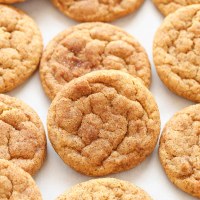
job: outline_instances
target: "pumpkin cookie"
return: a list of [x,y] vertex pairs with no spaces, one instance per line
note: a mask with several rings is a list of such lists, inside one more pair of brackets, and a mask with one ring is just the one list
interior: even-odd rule
[[43,163],[44,159],[46,155],[46,138],[43,126],[37,114],[28,106],[21,101],[15,98],[6,95],[0,94],[0,159],[5,159],[11,161],[22,168],[29,173],[33,175],[37,171],[38,171]]
[[81,0],[83,1],[77,0],[70,0],[72,1],[64,0],[52,0],[52,1],[56,7],[66,15],[75,20],[85,22],[98,21],[107,22],[112,21],[119,18],[134,12],[141,6],[144,1],[145,0],[120,0],[122,1],[114,0],[110,1],[106,0]]
[[147,88],[141,83],[139,79],[133,77],[126,73],[113,70],[101,70],[92,72],[73,80],[67,84],[61,92],[57,94],[50,107],[48,115],[48,130],[50,140],[54,148],[64,162],[79,172],[87,175],[96,176],[101,176],[126,170],[133,168],[140,163],[153,151],[157,141],[160,129],[160,123],[159,112],[155,100]]
[[160,11],[162,14],[166,16],[167,15],[171,13],[184,6],[186,6],[194,4],[200,4],[200,0],[153,0],[153,1],[156,6]]
[[124,71],[134,76],[141,78],[146,86],[149,88],[151,76],[151,70],[147,54],[141,45],[130,35],[121,29],[115,26],[104,23],[85,23],[73,27],[59,34],[56,38],[51,41],[44,52],[40,67],[40,74],[43,87],[48,96],[52,99],[54,98],[58,91],[62,89],[65,84],[73,79],[95,70],[106,69],[112,69]]
[[115,199],[126,200],[130,199],[139,200],[151,200],[150,196],[144,191],[138,187],[128,182],[112,178],[104,178],[102,179],[96,179],[85,182],[77,185],[73,187],[62,195],[57,198],[57,200],[72,200],[70,199],[77,200],[81,200],[96,199],[100,200],[109,199]]
[[40,192],[36,184],[30,175],[20,168],[11,162],[1,159],[0,160],[0,199],[5,200],[32,200],[42,200],[42,197]]
[[9,7],[5,5],[0,5],[0,93],[8,92],[24,82],[27,78],[28,79],[38,66],[42,52],[43,47],[41,34],[39,30],[34,22],[31,18],[21,11],[12,7]]
[[169,121],[165,126],[161,137],[159,151],[160,160],[167,175],[172,182],[182,190],[196,197],[200,198],[200,103],[186,108],[175,114]]
[[191,5],[180,9],[166,17],[163,23],[158,30],[155,36],[153,52],[154,56],[154,62],[158,73],[161,79],[164,83],[169,89],[177,94],[186,98],[193,101],[200,102],[200,37],[200,5]]
[[0,0],[0,3],[10,4],[20,2],[24,2],[26,0]]

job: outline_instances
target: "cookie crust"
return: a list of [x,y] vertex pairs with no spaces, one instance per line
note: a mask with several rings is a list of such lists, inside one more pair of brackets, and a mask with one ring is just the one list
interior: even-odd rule
[[12,90],[21,84],[27,79],[31,76],[38,66],[42,52],[43,47],[41,34],[37,26],[33,20],[23,12],[21,10],[8,6],[0,4],[0,9],[0,93],[4,93]]
[[20,2],[24,2],[26,0],[0,0],[0,3],[10,4]]
[[107,199],[114,199],[127,200],[131,199],[138,200],[151,200],[150,196],[144,191],[138,187],[128,182],[112,178],[105,178],[101,179],[96,179],[92,180],[76,185],[62,195],[57,198],[56,200],[72,200],[70,199],[77,200],[81,200],[96,199],[100,200]]
[[200,128],[200,104],[190,106],[176,113],[169,121],[165,126],[163,130],[160,142],[159,153],[160,160],[163,167],[169,179],[177,186],[182,190],[196,197],[200,198],[200,145],[200,136],[199,132]]
[[153,51],[154,61],[159,77],[168,88],[175,93],[183,97],[196,102],[200,102],[200,72],[199,68],[200,64],[200,33],[199,29],[200,23],[200,5],[192,5],[180,9],[166,17],[164,21],[158,30],[155,36],[154,43]]
[[121,29],[115,26],[104,23],[85,23],[73,27],[61,33],[50,42],[43,54],[40,67],[40,75],[43,87],[47,95],[52,99],[53,99],[58,92],[62,89],[65,84],[73,79],[95,70],[106,69],[111,69],[120,70],[128,73],[141,79],[148,88],[151,80],[151,69],[147,54],[142,46],[130,35]]
[[65,87],[55,98],[52,103],[49,110],[47,123],[48,127],[49,138],[55,150],[63,160],[67,164],[78,172],[92,176],[101,176],[126,170],[133,168],[140,163],[152,152],[156,145],[160,129],[160,121],[159,112],[155,100],[147,88],[141,83],[139,79],[134,78],[126,73],[113,70],[99,70],[85,75],[71,81]]
[[36,184],[30,175],[23,170],[19,167],[11,162],[6,160],[0,159],[0,199],[7,200],[13,199],[14,200],[24,199],[29,200],[42,200],[42,197],[40,192]]
[[21,101],[15,98],[6,95],[0,94],[0,159],[4,159],[9,160],[19,166],[32,175],[36,173],[41,167],[43,163],[46,156],[46,138],[43,126],[41,121],[36,113],[31,108]]
[[194,4],[200,4],[200,0],[175,0],[177,1],[173,0],[174,1],[168,0],[153,0],[154,3],[161,13],[165,16],[166,16],[171,13],[176,11],[178,9],[182,7]]
[[122,1],[115,0],[111,1],[105,0],[87,0],[79,1],[73,0],[69,1],[65,0],[52,0],[53,4],[62,12],[69,17],[75,20],[83,22],[95,22],[100,21],[105,22],[109,22],[117,19],[134,12],[141,6],[144,1],[145,0],[120,0]]

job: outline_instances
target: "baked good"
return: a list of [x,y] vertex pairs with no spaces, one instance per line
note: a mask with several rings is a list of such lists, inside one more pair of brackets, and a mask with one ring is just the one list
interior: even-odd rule
[[128,182],[112,178],[104,178],[102,179],[96,179],[81,183],[73,187],[68,191],[67,191],[56,199],[57,200],[80,200],[97,199],[99,200],[110,199],[131,200],[129,199],[140,200],[151,200],[150,196],[144,191],[138,187]]
[[200,5],[195,5],[187,6],[182,8],[167,16],[155,35],[153,51],[154,61],[158,74],[160,78],[163,82],[170,90],[183,97],[196,102],[200,102],[200,69],[199,71],[200,63],[200,28],[199,30],[200,22]]
[[9,160],[19,166],[32,175],[40,169],[46,156],[46,138],[43,126],[41,121],[36,113],[31,108],[21,101],[15,98],[6,95],[0,94],[0,159],[4,159]]
[[40,192],[36,184],[30,175],[19,167],[11,162],[6,160],[0,159],[0,199],[3,200],[30,200],[42,200],[42,197]]
[[139,79],[133,77],[126,73],[115,70],[101,70],[92,72],[71,81],[57,95],[54,99],[50,107],[47,120],[48,128],[49,138],[55,150],[63,160],[64,162],[77,171],[90,176],[103,176],[108,174],[115,173],[130,169],[134,167],[140,163],[153,151],[157,141],[160,129],[160,123],[159,112],[155,100],[147,88],[141,83]]
[[0,3],[10,4],[20,2],[26,1],[24,0],[0,0]]
[[43,47],[41,34],[36,24],[30,17],[20,10],[13,7],[8,6],[0,4],[0,9],[0,93],[4,93],[12,90],[21,84],[30,77],[37,67],[39,63],[41,56]]
[[52,0],[53,4],[62,12],[66,15],[75,20],[84,22],[95,21],[102,21],[107,22],[112,21],[119,18],[134,12],[141,6],[144,0],[125,0],[121,1],[115,0],[111,1],[89,0],[85,0],[79,1],[73,0],[69,1],[65,0]]
[[180,0],[153,0],[154,3],[161,13],[166,16],[171,13],[182,7],[194,4],[200,4],[200,0],[188,0],[190,1]]
[[52,99],[54,98],[58,91],[62,89],[65,84],[73,79],[95,70],[106,69],[111,69],[120,70],[141,78],[146,86],[149,88],[151,76],[151,70],[149,61],[146,52],[136,40],[130,35],[121,29],[115,26],[104,23],[84,23],[70,28],[67,30],[61,33],[51,41],[44,52],[41,62],[40,69],[40,74],[43,87],[48,96]]
[[169,179],[177,186],[182,190],[196,197],[200,198],[200,139],[200,104],[196,104],[188,107],[176,113],[168,122],[163,130],[162,136],[160,141],[159,154],[160,160],[165,171]]

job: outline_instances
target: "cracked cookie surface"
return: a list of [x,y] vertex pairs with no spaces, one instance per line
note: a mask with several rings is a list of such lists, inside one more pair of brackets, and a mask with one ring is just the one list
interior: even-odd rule
[[10,97],[6,95],[0,94],[0,159],[4,159],[9,160],[19,166],[32,175],[40,169],[42,165],[46,155],[46,138],[43,126],[37,114],[28,106],[21,101],[13,97]]
[[154,61],[158,74],[160,78],[169,89],[179,95],[188,99],[196,102],[200,102],[200,27],[200,5],[193,5],[191,6],[187,6],[176,11],[168,16],[167,16],[155,35],[153,51]]
[[148,58],[146,53],[142,46],[130,35],[118,27],[104,23],[85,23],[73,27],[59,34],[56,38],[51,41],[44,52],[40,67],[40,74],[43,87],[48,96],[52,99],[55,97],[56,93],[62,89],[65,84],[73,79],[95,70],[110,69],[120,70],[128,73],[141,79],[148,88],[150,84],[151,74],[151,70]]
[[64,162],[77,171],[92,176],[101,176],[126,170],[133,168],[140,163],[152,152],[156,145],[160,129],[160,121],[159,112],[155,100],[147,88],[141,83],[139,79],[133,77],[126,73],[113,70],[99,70],[85,75],[69,82],[61,92],[56,96],[51,105],[49,110],[47,123],[48,125],[49,138],[54,148]]
[[186,192],[196,197],[200,198],[200,103],[186,108],[175,114],[169,121],[165,126],[161,137],[159,151],[159,156],[163,167],[167,175],[172,182],[181,189]]
[[57,200],[72,200],[70,199],[77,200],[82,200],[95,199],[102,200],[107,199],[118,200],[116,199],[124,200],[128,200],[132,199],[137,200],[151,200],[150,196],[144,191],[138,187],[126,181],[124,181],[112,178],[104,178],[102,179],[97,179],[92,180],[76,185],[62,195],[57,198]]
[[9,4],[20,2],[24,2],[26,0],[0,0],[0,3],[4,3]]
[[35,23],[31,18],[21,11],[12,7],[4,5],[0,5],[0,93],[8,92],[21,84],[32,75],[32,74],[36,69],[39,63],[42,52],[43,47],[41,34]]
[[86,22],[93,21],[97,22],[98,21],[107,22],[112,21],[119,18],[134,12],[135,11],[140,7],[144,0],[69,0],[71,1],[65,0],[52,0],[52,1],[56,7],[66,15],[69,17],[78,21]]
[[3,200],[30,200],[42,200],[42,197],[40,192],[36,184],[30,175],[23,170],[19,167],[12,163],[12,162],[1,159],[0,160],[0,199]]
[[153,1],[156,6],[160,11],[162,14],[166,16],[171,13],[176,11],[178,9],[182,7],[194,4],[200,4],[200,0],[153,0]]

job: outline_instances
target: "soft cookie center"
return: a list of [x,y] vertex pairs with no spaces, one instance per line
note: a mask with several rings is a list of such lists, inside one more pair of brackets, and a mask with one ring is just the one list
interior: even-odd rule
[[37,137],[36,133],[37,129],[30,120],[28,116],[19,109],[17,109],[7,106],[6,108],[6,104],[0,103],[0,111],[2,108],[2,112],[0,115],[0,158],[7,159],[7,160],[20,159],[24,160],[29,159],[33,159],[37,149],[38,148]]
[[125,155],[143,150],[145,145],[149,145],[148,143],[151,139],[151,135],[148,135],[148,118],[143,110],[142,106],[136,101],[132,101],[121,95],[113,88],[99,83],[91,86],[92,90],[96,92],[89,95],[82,97],[73,102],[69,99],[62,99],[60,103],[56,106],[56,121],[61,128],[65,130],[65,134],[62,134],[62,139],[63,143],[62,146],[78,151],[82,156],[88,158],[91,163],[98,166],[112,154],[116,156]]

